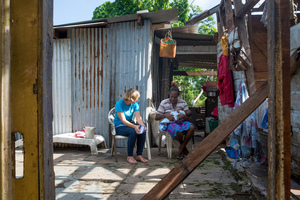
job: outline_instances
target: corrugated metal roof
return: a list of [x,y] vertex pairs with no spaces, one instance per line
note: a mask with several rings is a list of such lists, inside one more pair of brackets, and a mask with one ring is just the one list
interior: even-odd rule
[[163,10],[137,14],[127,15],[116,17],[104,18],[93,20],[84,21],[78,22],[59,25],[57,25],[53,27],[54,29],[61,28],[71,28],[80,25],[81,27],[86,26],[97,25],[102,26],[104,25],[100,23],[106,22],[110,24],[124,22],[135,21],[138,19],[138,15],[141,15],[143,19],[145,19],[150,20],[152,24],[167,23],[176,23],[178,20],[178,10],[177,8],[175,9]]

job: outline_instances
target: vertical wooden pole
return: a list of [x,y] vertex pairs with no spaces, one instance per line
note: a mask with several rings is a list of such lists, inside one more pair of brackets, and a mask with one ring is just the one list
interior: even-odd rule
[[163,58],[163,63],[162,68],[163,66],[162,72],[162,76],[161,95],[162,100],[168,97],[170,82],[170,78],[171,68],[169,63],[169,59],[167,58]]
[[217,12],[216,16],[217,14],[217,21],[218,35],[218,40],[219,42],[224,34],[223,31],[221,24],[220,16],[220,12]]
[[[256,89],[256,84],[254,74],[254,70],[253,66],[252,57],[249,39],[247,23],[246,22],[246,17],[244,16],[240,17],[242,18],[237,18],[236,21],[238,29],[238,31],[242,47],[244,47],[245,51],[246,54],[250,61],[251,65],[252,66],[245,71],[247,83],[248,90],[250,95],[253,94]],[[243,7],[241,0],[233,0],[235,9],[235,13],[237,16],[237,12]]]
[[228,29],[228,33],[232,32],[234,29],[234,18],[233,13],[231,0],[224,0],[225,5],[225,9],[226,23],[226,28]]
[[12,182],[11,173],[12,169],[11,165],[12,161],[11,152],[11,125],[10,102],[10,77],[11,65],[10,61],[11,57],[10,50],[10,36],[11,32],[10,19],[10,0],[1,0],[1,5],[0,12],[1,20],[0,24],[1,30],[1,46],[0,50],[1,54],[1,71],[0,69],[1,77],[1,86],[0,90],[1,98],[0,105],[1,103],[1,134],[0,138],[1,144],[1,163],[0,167],[1,171],[0,175],[1,179],[1,195],[0,199],[8,199],[8,200],[12,198]]
[[267,19],[268,35],[268,70],[269,92],[269,118],[268,141],[268,199],[290,199],[291,160],[290,137],[290,58],[289,53],[290,49],[289,0],[268,0],[268,15]]
[[37,93],[38,101],[38,119],[39,151],[39,199],[44,199],[55,200],[55,180],[53,160],[53,141],[52,120],[53,116],[52,105],[52,71],[53,43],[53,0],[39,0],[38,7],[39,32],[38,37],[38,95]]

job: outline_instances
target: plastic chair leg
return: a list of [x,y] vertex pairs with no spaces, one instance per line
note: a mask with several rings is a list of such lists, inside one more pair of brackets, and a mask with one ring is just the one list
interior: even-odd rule
[[149,140],[148,133],[148,127],[146,133],[146,138],[147,152],[148,160],[151,160],[151,152]]
[[162,139],[162,135],[163,134],[159,133],[159,139],[158,152],[160,156],[161,150],[161,145]]

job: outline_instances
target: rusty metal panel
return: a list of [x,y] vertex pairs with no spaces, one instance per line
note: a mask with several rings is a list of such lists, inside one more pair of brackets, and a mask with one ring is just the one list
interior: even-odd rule
[[71,108],[72,104],[71,99],[71,64],[70,43],[70,39],[54,39],[53,42],[53,61],[52,76],[53,82],[52,80],[53,96],[53,135],[64,133],[72,132],[72,119]]
[[72,117],[73,131],[77,131],[81,130],[86,126],[92,126],[96,127],[95,133],[103,135],[108,142],[109,136],[107,114],[109,110],[109,101],[110,81],[109,77],[111,65],[110,67],[111,60],[108,57],[107,44],[109,33],[109,29],[95,28],[82,28],[80,29],[73,29],[71,32],[71,61],[72,69],[71,73],[72,87],[72,104],[73,102],[72,111]]
[[[121,100],[126,89],[134,88],[139,91],[141,96],[139,100],[143,119],[146,120],[150,110],[150,100],[152,96],[151,56],[152,42],[153,34],[150,27],[151,24],[149,20],[144,20],[144,26],[140,28],[136,22],[129,22],[113,24],[108,28],[86,28],[72,29],[70,33],[71,41],[71,74],[72,100],[72,131],[82,130],[86,126],[92,126],[96,127],[96,134],[100,134],[104,136],[105,140],[109,142],[109,125],[107,117],[110,108],[114,107],[116,101]],[[119,146],[125,146],[126,141]]]
[[112,73],[115,78],[112,87],[115,90],[111,107],[113,107],[115,102],[123,98],[124,93],[128,88],[133,88],[139,91],[140,93],[139,103],[141,108],[141,115],[144,120],[147,120],[150,112],[152,95],[152,67],[151,63],[152,53],[152,33],[150,27],[150,21],[146,20],[145,19],[143,27],[139,27],[136,22],[132,22],[115,24],[111,27],[115,43],[112,47],[113,60],[115,60]]

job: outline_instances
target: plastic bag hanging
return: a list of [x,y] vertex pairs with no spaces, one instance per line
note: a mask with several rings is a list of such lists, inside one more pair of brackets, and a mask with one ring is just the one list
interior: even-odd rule
[[160,52],[159,56],[162,57],[171,58],[175,58],[176,52],[176,40],[173,39],[170,31],[168,31],[165,36],[165,38],[161,39],[160,44]]

